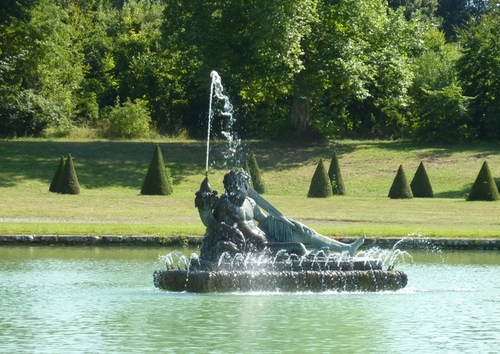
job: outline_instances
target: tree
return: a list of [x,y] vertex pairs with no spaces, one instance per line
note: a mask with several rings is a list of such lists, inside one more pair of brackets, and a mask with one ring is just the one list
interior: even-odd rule
[[52,192],[57,193],[58,191],[58,187],[60,178],[64,169],[65,163],[64,156],[61,156],[59,164],[57,169],[54,175],[50,185],[49,187],[49,191]]
[[407,21],[401,10],[388,10],[384,2],[363,0],[344,0],[335,2],[323,1],[318,7],[318,21],[313,23],[311,36],[306,40],[305,51],[305,73],[300,81],[309,83],[309,97],[311,104],[312,123],[315,129],[327,136],[334,136],[354,134],[358,136],[387,138],[398,136],[406,123],[404,114],[409,102],[408,91],[412,81],[412,57],[421,52],[421,39],[426,27],[419,20]]
[[[171,93],[176,88],[170,81],[170,72],[160,43],[164,4],[158,1],[131,0],[126,2],[105,0],[65,0],[61,1],[39,0],[29,10],[28,15],[10,22],[5,31],[0,27],[0,94],[3,99],[0,103],[0,129],[2,135],[39,135],[48,128],[50,133],[61,135],[69,133],[75,124],[102,126],[99,121],[118,99],[120,104],[141,99],[146,102],[156,127],[175,133],[182,130],[181,123],[174,124],[175,110],[169,109],[170,102],[178,103]],[[31,0],[22,0],[16,3],[27,4]],[[8,38],[7,44],[2,40]]]
[[402,165],[400,165],[397,172],[390,189],[388,196],[392,199],[409,199],[413,198],[412,190],[411,190],[410,186],[407,181],[405,173]]
[[328,172],[329,179],[332,187],[332,191],[334,195],[345,195],[345,188],[340,169],[340,165],[338,159],[336,150],[334,151]]
[[389,6],[394,9],[402,7],[406,18],[410,20],[416,17],[421,17],[426,20],[435,21],[436,13],[438,6],[438,0],[389,0]]
[[6,70],[0,81],[0,91],[4,99],[0,108],[0,115],[8,119],[3,119],[2,126],[9,135],[38,135],[48,126],[58,133],[68,132],[72,125],[72,119],[76,103],[77,89],[83,78],[82,56],[77,45],[75,29],[65,22],[68,14],[51,0],[39,0],[30,12],[29,21],[22,24],[14,23],[15,27],[9,30],[13,35],[8,35],[12,43],[3,47],[1,55],[6,59],[0,61]]
[[138,98],[135,102],[127,101],[121,105],[118,104],[110,110],[108,117],[109,125],[107,132],[108,137],[113,138],[146,138],[150,136],[150,128],[151,122],[150,113],[147,107],[147,102]]
[[313,176],[311,182],[308,194],[307,196],[310,198],[322,198],[331,197],[333,194],[332,189],[328,175],[322,159],[320,159]]
[[120,22],[119,10],[115,8],[106,0],[95,1],[91,0],[70,1],[65,8],[69,15],[68,23],[77,30],[77,40],[83,57],[84,73],[84,79],[78,89],[78,96],[76,104],[75,119],[80,124],[97,125],[101,114],[107,107],[115,104],[118,93],[119,83],[116,76],[115,69],[114,49],[117,43],[116,32]]
[[30,16],[29,11],[31,7],[35,4],[36,0],[19,0],[15,1],[8,1],[2,2],[0,9],[0,26],[8,25],[14,21],[19,20],[27,20]]
[[173,193],[173,190],[168,177],[167,172],[159,143],[156,146],[155,152],[151,161],[141,189],[141,195],[169,195]]
[[423,162],[420,162],[416,172],[410,184],[411,190],[414,197],[421,198],[433,198],[434,194],[433,193],[432,187]]
[[[339,137],[374,138],[414,138],[420,140],[496,139],[500,136],[498,72],[499,0],[334,0],[242,0],[149,1],[145,0],[17,0],[0,4],[0,136],[38,136],[44,133],[65,135],[76,125],[106,127],[106,115],[113,107],[143,100],[156,130],[170,134],[188,133],[192,138],[205,136],[211,70],[219,72],[235,109],[235,130],[241,138],[292,137],[297,140]],[[214,126],[214,137],[222,132],[225,117],[217,114]],[[445,35],[440,32],[440,20],[435,17],[436,5]]]
[[[206,102],[209,73],[213,70],[230,80],[227,86],[232,90],[231,97],[238,101],[242,117],[246,112],[255,114],[242,121],[262,131],[274,130],[265,114],[255,115],[256,109],[273,112],[277,102],[291,104],[290,100],[295,73],[303,67],[301,42],[309,30],[310,23],[314,17],[316,0],[240,1],[215,1],[193,0],[188,2],[168,1],[165,13],[168,17],[163,26],[165,45],[173,57],[174,70],[188,85],[189,92],[184,92],[184,99],[195,101],[189,106],[199,110],[200,102]],[[284,116],[275,116],[272,121],[274,126],[277,122],[282,128]],[[191,112],[195,119],[206,119],[198,112]]]
[[465,96],[457,76],[456,63],[460,56],[459,47],[453,43],[447,43],[443,33],[435,29],[429,29],[424,38],[423,53],[414,59],[414,79],[409,91],[411,98],[409,106],[409,131],[415,140],[438,141],[447,141],[451,142],[463,140],[471,137],[470,120],[468,113],[469,97]]
[[500,135],[500,96],[496,93],[500,92],[500,48],[500,13],[500,0],[490,0],[491,10],[487,14],[483,15],[479,23],[472,23],[470,29],[464,33],[460,42],[463,49],[463,56],[459,59],[457,64],[459,75],[464,87],[464,93],[471,98],[469,113],[472,119],[471,126],[478,139],[498,139]]
[[488,165],[486,161],[484,161],[482,166],[472,187],[467,200],[470,201],[495,201],[500,199],[498,188],[492,175]]
[[58,182],[57,192],[63,194],[70,194],[75,195],[80,194],[80,188],[78,178],[76,172],[71,155],[69,153],[66,161]]
[[487,10],[488,8],[488,3],[494,4],[494,0],[439,0],[439,4],[437,12],[437,15],[442,18],[442,22],[441,27],[445,34],[448,41],[456,41],[460,31],[468,26],[471,21],[478,21]]
[[28,54],[29,36],[27,28],[31,18],[31,8],[35,2],[18,1],[8,2],[2,6],[0,28],[0,95],[2,99],[0,103],[0,136],[15,136],[38,135],[44,128],[47,122],[43,122],[36,116],[39,106],[30,91],[23,91],[22,83],[25,72],[22,64]]
[[[58,132],[64,133],[71,129],[73,116],[76,105],[77,88],[83,79],[83,57],[76,41],[76,29],[65,23],[68,13],[49,0],[41,0],[34,9],[29,28],[31,38],[35,40],[35,45],[26,64],[31,65],[36,69],[33,74],[37,75],[25,80],[27,87],[31,89],[46,100],[49,105],[49,112],[45,112],[48,116],[48,124]],[[32,83],[29,79],[35,79]]]
[[265,185],[262,179],[261,172],[259,167],[255,156],[253,152],[252,151],[248,160],[248,165],[249,173],[251,177],[253,188],[256,192],[260,194],[264,194],[266,191]]
[[167,103],[173,100],[172,93],[174,86],[174,81],[168,61],[163,51],[161,26],[164,20],[168,21],[163,12],[166,7],[162,1],[131,0],[124,3],[119,14],[119,19],[114,36],[114,42],[112,46],[113,72],[117,85],[117,93],[122,104],[128,100],[135,101],[139,99],[147,101],[147,109],[151,112],[152,120],[161,131],[173,134],[178,133],[181,129],[179,120],[174,119]]

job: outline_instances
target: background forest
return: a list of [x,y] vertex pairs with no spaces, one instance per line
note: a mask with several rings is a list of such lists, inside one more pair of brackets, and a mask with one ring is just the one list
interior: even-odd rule
[[[0,12],[0,136],[66,136],[79,127],[90,129],[107,138],[149,137],[153,133],[201,138],[205,132],[212,70],[217,70],[234,107],[239,137],[248,139],[287,138],[299,139],[348,138],[408,139],[429,141],[494,140],[500,139],[500,0],[230,0],[19,0],[1,2]],[[216,117],[214,134],[223,129],[225,123],[221,117]]]

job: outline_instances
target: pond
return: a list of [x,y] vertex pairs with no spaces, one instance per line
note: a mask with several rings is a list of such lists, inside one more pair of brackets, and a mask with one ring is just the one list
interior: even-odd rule
[[[408,273],[409,282],[407,288],[394,292],[368,293],[285,293],[203,294],[172,293],[155,289],[152,277],[154,270],[165,268],[159,257],[173,251],[169,248],[9,246],[0,248],[0,353],[177,353],[181,352],[244,353],[297,353],[344,352],[358,353],[457,352],[494,353],[500,346],[500,251],[410,251],[395,267]],[[187,256],[196,249],[183,249]]]

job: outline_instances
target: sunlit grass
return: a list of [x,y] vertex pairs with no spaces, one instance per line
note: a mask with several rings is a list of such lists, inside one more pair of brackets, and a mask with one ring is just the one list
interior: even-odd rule
[[[500,237],[500,202],[466,202],[465,197],[483,162],[487,160],[494,177],[500,174],[500,147],[494,144],[472,144],[456,146],[421,145],[401,142],[357,141],[341,141],[327,145],[297,147],[290,144],[248,141],[247,145],[256,155],[268,192],[263,196],[285,214],[314,228],[325,235],[338,237],[366,235],[373,237],[404,237],[408,235],[419,235],[431,237]],[[0,141],[0,234],[153,235],[202,235],[204,231],[194,204],[194,193],[198,190],[205,173],[205,142],[169,139],[154,141],[129,141],[115,142],[86,140],[78,141],[25,139],[27,140]],[[311,199],[306,197],[312,176],[320,157],[329,165],[333,149],[337,150],[347,195],[323,199]],[[420,161],[424,162],[436,196],[431,199],[391,200],[387,195],[399,165],[403,164],[408,180],[412,179]],[[169,196],[140,196],[139,191],[157,142],[161,145],[166,164],[174,177],[174,194]],[[72,153],[81,188],[81,194],[77,196],[49,193],[48,188],[61,156]],[[215,164],[210,167],[209,176],[213,188],[223,193],[222,178],[229,168]],[[214,144],[213,156],[222,143]]]

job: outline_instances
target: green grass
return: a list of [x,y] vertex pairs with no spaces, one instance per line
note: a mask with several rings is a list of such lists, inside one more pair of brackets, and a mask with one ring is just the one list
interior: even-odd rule
[[[431,237],[460,237],[493,238],[500,237],[500,202],[466,202],[465,198],[481,167],[483,161],[487,160],[494,177],[500,176],[500,144],[473,143],[460,145],[423,145],[407,142],[365,141],[344,141],[322,145],[297,147],[290,144],[255,141],[246,143],[248,149],[255,153],[268,192],[263,196],[286,215],[302,222],[329,236],[358,236],[364,233],[370,237],[403,237],[410,234]],[[19,139],[15,140],[0,140],[0,234],[157,235],[202,235],[204,230],[194,206],[194,196],[205,174],[205,142],[167,140],[145,141],[104,141],[86,140],[78,141]],[[329,163],[336,148],[347,195],[321,199],[306,198],[312,176],[320,158]],[[399,165],[403,164],[407,177],[411,181],[420,161],[424,163],[436,197],[431,199],[391,200],[387,195]],[[169,196],[140,196],[140,189],[155,148],[156,143],[160,144],[167,167],[172,171],[174,193]],[[58,165],[60,156],[71,153],[81,188],[81,195],[61,195],[48,192],[49,185]],[[212,143],[211,160],[219,163],[210,166],[209,177],[212,187],[223,193],[222,178],[229,168],[222,166],[218,153],[225,145],[221,143]]]

